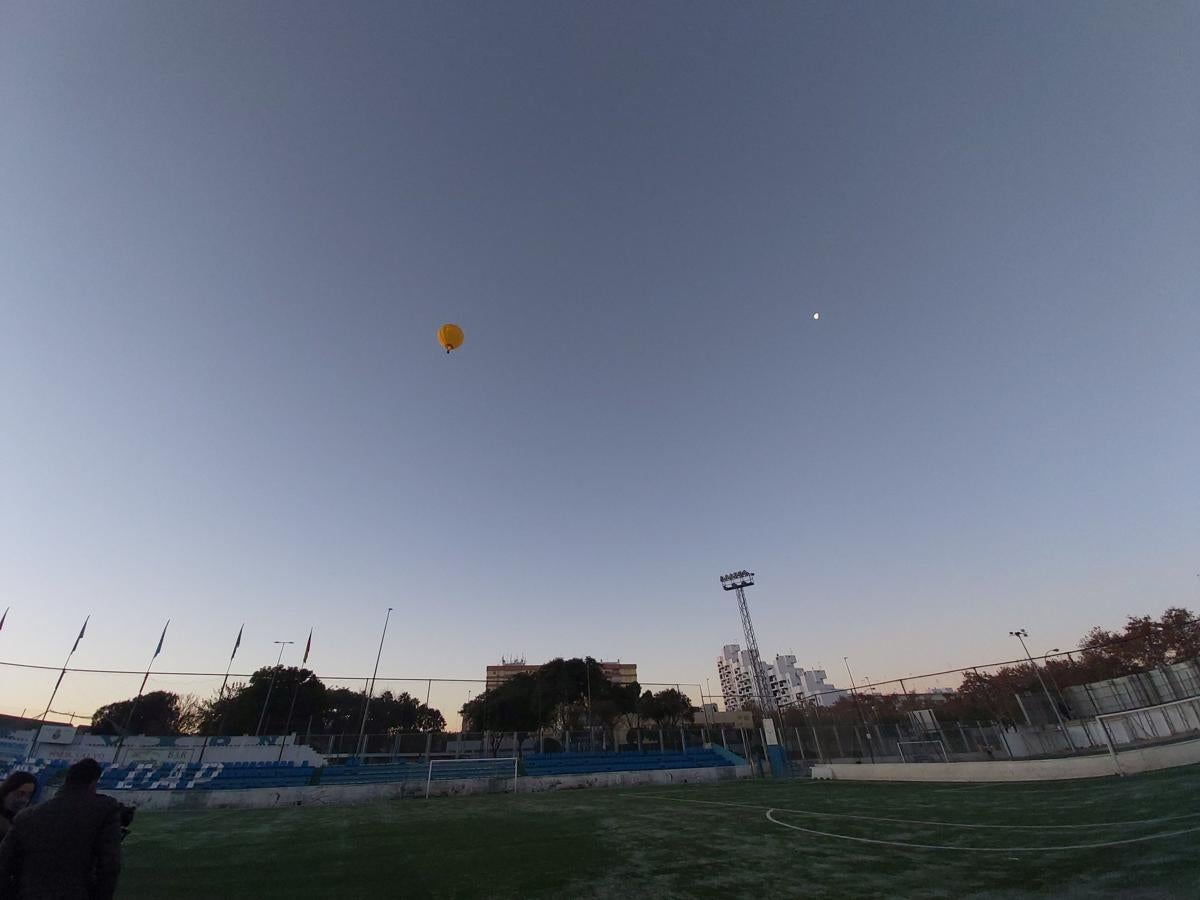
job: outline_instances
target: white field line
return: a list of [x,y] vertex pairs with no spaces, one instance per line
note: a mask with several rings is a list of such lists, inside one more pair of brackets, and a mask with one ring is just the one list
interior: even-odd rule
[[1022,853],[1041,852],[1058,852],[1101,848],[1142,842],[1200,832],[1200,826],[1152,835],[1110,841],[1070,845],[1027,847],[982,847],[924,844],[876,839],[838,834],[811,829],[780,821],[771,814],[782,810],[768,809],[765,817],[774,824],[808,834],[860,843],[916,849],[968,852]]
[[626,797],[665,800],[663,801],[751,809],[758,811],[767,810],[821,818],[837,818],[897,824],[973,829],[1016,830],[1080,830],[1147,825],[1190,819],[1200,818],[1200,812],[1147,819],[1097,823],[1044,825],[1017,825],[978,823],[963,823],[870,816],[833,812],[771,807],[755,804],[749,804],[679,798],[648,794],[625,794]]

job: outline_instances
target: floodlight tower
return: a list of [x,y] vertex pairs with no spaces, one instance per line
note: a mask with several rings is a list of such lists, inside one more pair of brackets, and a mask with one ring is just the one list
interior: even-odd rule
[[774,719],[778,711],[776,704],[763,671],[760,653],[746,599],[745,588],[754,585],[754,573],[743,570],[721,576],[720,580],[725,591],[735,591],[741,617],[747,649],[751,657],[753,681],[763,715]]

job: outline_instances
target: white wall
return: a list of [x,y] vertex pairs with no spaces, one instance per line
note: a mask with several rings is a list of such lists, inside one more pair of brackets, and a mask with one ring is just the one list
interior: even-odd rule
[[1001,760],[981,762],[934,763],[836,764],[812,767],[812,778],[818,779],[878,781],[974,782],[1063,780],[1137,773],[1200,763],[1200,739],[1118,753],[1116,763],[1110,754],[1039,760]]
[[[192,736],[169,738],[140,736],[127,738],[123,743],[116,737],[85,734],[76,734],[73,741],[63,744],[42,742],[36,746],[35,758],[45,760],[58,759],[72,762],[90,757],[105,765],[113,763],[119,749],[119,763],[158,762],[199,762],[202,753],[204,762],[279,761],[282,743],[282,761],[307,762],[313,766],[325,765],[325,759],[306,745],[295,745],[295,735],[258,737],[245,735],[211,738],[205,747],[205,738]],[[23,752],[12,757],[19,758],[27,752],[35,732],[16,733],[6,742]]]

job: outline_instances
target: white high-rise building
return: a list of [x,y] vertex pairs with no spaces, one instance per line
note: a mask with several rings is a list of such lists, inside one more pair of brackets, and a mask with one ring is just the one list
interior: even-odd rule
[[[797,667],[795,655],[777,655],[773,665],[760,661],[765,680],[776,702],[781,708],[807,701],[826,706],[832,705],[842,696],[837,687],[826,682],[827,675],[824,670],[808,670]],[[737,643],[723,646],[722,656],[718,658],[718,673],[726,710],[736,710],[755,700],[755,689],[752,677],[752,666],[749,651],[742,650]]]
[[783,706],[807,700],[823,706],[830,706],[844,695],[835,686],[826,682],[827,675],[824,670],[798,668],[795,655],[777,655],[774,664],[768,667],[768,679],[779,705]]
[[722,655],[717,661],[719,678],[725,709],[731,711],[742,709],[745,703],[754,700],[756,693],[752,677],[751,655],[748,651],[742,650],[738,644],[724,645]]

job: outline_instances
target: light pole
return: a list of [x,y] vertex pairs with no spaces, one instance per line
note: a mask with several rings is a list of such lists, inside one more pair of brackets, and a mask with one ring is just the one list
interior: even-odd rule
[[363,746],[365,739],[365,730],[369,709],[369,705],[376,678],[390,616],[394,608],[388,607],[386,616],[373,674],[369,685],[365,702],[362,722],[360,728],[359,741],[356,756],[362,757],[363,752]]
[[853,675],[848,662],[848,657],[843,656],[844,663],[851,681],[852,689],[852,695],[856,709],[862,722],[867,739],[867,748],[873,764],[875,761],[869,728],[859,703],[858,694]]
[[1055,689],[1055,693],[1058,697],[1061,708],[1070,709],[1070,706],[1066,701],[1061,689],[1049,668],[1048,661],[1049,654],[1060,654],[1060,648],[1051,648],[1043,653],[1042,658],[1046,673]]
[[[773,748],[779,756],[778,765],[781,776],[786,768],[786,757],[781,749],[777,749],[777,735],[782,735],[782,718],[777,719],[778,708],[767,678],[748,608],[745,592],[746,588],[755,584],[753,571],[741,570],[720,576],[723,590],[736,592],[746,645],[751,658],[752,670],[752,684],[758,697],[764,728],[764,737],[769,742],[763,753],[770,759]],[[766,724],[769,720],[771,724],[769,733]]]
[[313,676],[311,673],[298,681],[294,688],[283,732],[284,737],[281,743],[278,761],[281,761],[286,743],[286,738],[289,731],[290,725],[293,715],[297,697],[301,686],[309,682]]
[[1018,639],[1034,671],[1046,697],[1073,753],[1077,748],[1063,719],[1060,710],[1052,698],[1040,671],[1029,651],[1024,639],[1029,636],[1027,631],[1023,628],[1008,633]]
[[261,734],[269,705],[273,688],[281,663],[282,654],[287,645],[293,644],[295,641],[274,641],[273,643],[280,645],[280,650],[278,656],[276,665],[273,670],[269,684],[268,693],[266,697],[257,727],[255,732],[256,736]]
[[589,752],[594,752],[594,736],[592,710],[592,698],[590,674],[591,673],[592,657],[586,657],[584,661],[585,663],[585,674],[587,689],[588,722],[589,740],[588,742]]

